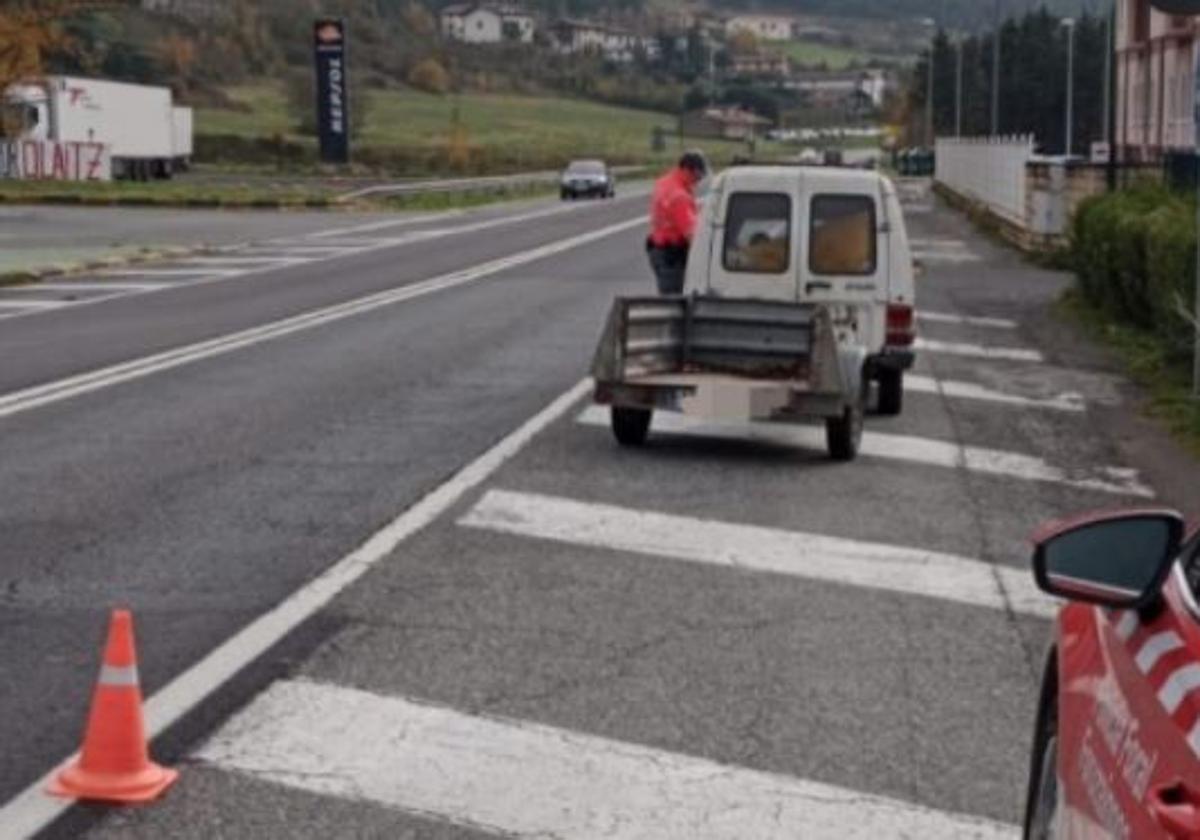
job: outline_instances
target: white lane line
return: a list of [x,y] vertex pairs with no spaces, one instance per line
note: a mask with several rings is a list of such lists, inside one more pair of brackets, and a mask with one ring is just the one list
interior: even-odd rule
[[146,269],[106,270],[99,276],[110,277],[168,277],[193,278],[228,277],[239,276],[245,272],[235,270],[221,269],[206,269],[198,267],[190,269]]
[[63,281],[51,283],[37,283],[27,287],[32,290],[60,292],[81,291],[111,291],[115,292],[128,291],[149,291],[177,287],[178,284],[158,282],[124,282],[120,281],[106,282],[79,282]]
[[914,392],[940,395],[952,398],[993,402],[1025,408],[1040,408],[1068,412],[1085,412],[1086,404],[1084,397],[1080,394],[1070,392],[1047,398],[1033,398],[1010,394],[986,388],[977,384],[950,380],[943,380],[916,374],[906,374],[904,378],[904,388]]
[[1038,351],[1024,348],[998,347],[969,343],[946,342],[922,338],[917,338],[915,348],[929,352],[989,359],[1019,361],[1040,363],[1045,361],[1043,355]]
[[206,265],[219,266],[226,265],[230,266],[249,265],[287,265],[307,261],[312,258],[277,257],[254,255],[245,255],[239,256],[234,252],[229,256],[205,256],[178,258],[171,262],[182,265]]
[[[590,206],[581,204],[565,208],[554,206],[536,212],[488,219],[469,225],[432,231],[416,231],[401,241],[390,239],[357,249],[335,248],[322,259],[334,260],[345,256],[359,255],[400,245],[457,235],[471,233],[549,216],[582,211]],[[184,272],[190,281],[171,287],[178,288],[223,282],[248,276],[280,270],[288,266],[272,265],[237,271]],[[108,271],[101,276],[151,276],[168,272],[140,271]],[[108,296],[74,302],[73,308],[96,304],[118,296]],[[277,240],[267,240],[244,247],[271,247],[290,240],[285,238]],[[35,313],[36,309],[6,314],[6,318],[25,317]],[[237,252],[244,246],[230,246],[229,253]]]
[[466,212],[460,209],[432,214],[427,214],[398,219],[385,220],[353,226],[320,231],[303,235],[304,239],[318,239],[349,234],[353,234],[399,227],[409,226],[458,217]]
[[217,767],[315,794],[363,800],[508,837],[571,838],[575,840],[746,840],[848,840],[893,837],[993,840],[1018,837],[1016,827],[821,783],[729,765],[525,721],[468,715],[449,709],[339,686],[305,681],[282,681],[274,684],[236,716],[197,755]]
[[772,573],[837,584],[925,597],[1049,618],[1054,615],[1057,605],[1038,591],[1029,572],[944,553],[771,528],[635,510],[542,495],[492,490],[458,522],[462,526],[586,547],[620,551],[755,572]]
[[52,309],[70,305],[70,301],[54,300],[36,300],[9,298],[0,298],[0,308],[8,308],[20,310],[37,310]]
[[[229,680],[325,606],[404,542],[456,505],[464,495],[484,482],[532,441],[541,432],[569,412],[593,387],[589,378],[578,383],[392,521],[355,550],[242,629],[145,701],[146,736],[153,739],[184,717]],[[46,795],[45,790],[60,768],[78,758],[73,753],[0,808],[0,824],[7,837],[23,838],[38,833],[71,807],[71,802]]]
[[[1154,499],[1154,491],[1140,482],[1136,470],[1113,467],[1092,467],[1080,474],[1070,473],[1038,457],[911,436],[866,432],[859,451],[863,456],[917,463],[923,465],[965,470],[1005,478],[1059,484],[1077,489]],[[652,429],[657,432],[732,440],[760,441],[773,444],[823,450],[826,446],[824,428],[766,423],[725,424],[707,421],[670,412],[655,412]],[[586,425],[607,427],[610,423],[608,410],[600,406],[591,406],[578,417],[579,422]]]
[[50,404],[269,341],[433,293],[473,283],[504,271],[553,256],[608,237],[645,223],[643,218],[639,217],[466,269],[306,313],[239,332],[1,396],[0,401],[0,419]]
[[1014,321],[1007,319],[985,317],[965,316],[955,314],[924,310],[918,310],[917,315],[919,320],[928,322],[1011,330],[1017,328],[1018,324]]
[[912,249],[911,256],[915,260],[930,264],[962,264],[982,261],[982,257],[974,254],[963,252],[932,251],[917,249]]

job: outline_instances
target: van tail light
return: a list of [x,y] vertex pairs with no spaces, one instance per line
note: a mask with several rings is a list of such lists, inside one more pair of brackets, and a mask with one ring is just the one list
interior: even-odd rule
[[911,304],[894,303],[887,306],[886,317],[886,345],[890,346],[909,347],[915,342],[915,313]]

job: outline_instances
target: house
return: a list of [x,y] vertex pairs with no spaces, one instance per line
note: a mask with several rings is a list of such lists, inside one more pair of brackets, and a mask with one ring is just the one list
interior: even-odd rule
[[863,71],[809,73],[800,75],[787,83],[787,87],[804,94],[810,105],[816,108],[858,111],[882,108],[890,82],[884,72],[875,70]]
[[1149,0],[1118,0],[1116,36],[1116,127],[1114,142],[1116,159],[1131,162],[1159,162],[1169,151],[1194,151],[1197,140],[1194,112],[1197,51],[1200,16],[1172,15],[1152,9]]
[[608,60],[620,63],[630,63],[641,53],[652,58],[658,55],[660,48],[657,38],[640,35],[631,31],[594,22],[568,19],[563,19],[554,23],[551,28],[555,44],[560,52],[571,54],[590,52],[602,55]]
[[481,3],[469,3],[448,6],[442,9],[440,16],[442,36],[447,39],[472,44],[492,44],[504,42],[533,43],[536,26],[534,17],[519,7]]
[[232,4],[229,0],[141,0],[141,6],[144,11],[156,13],[171,14],[197,21],[209,20],[230,13]]
[[758,53],[731,55],[727,69],[728,75],[734,78],[749,78],[769,80],[785,80],[791,76],[792,69],[790,60],[786,56],[767,52],[756,52]]
[[685,114],[679,119],[682,135],[701,138],[735,140],[749,140],[759,135],[772,125],[771,121],[737,106],[714,106]]
[[787,41],[793,38],[793,20],[788,17],[773,15],[744,14],[728,18],[725,23],[725,31],[727,36],[731,37],[740,32],[747,32],[764,41]]

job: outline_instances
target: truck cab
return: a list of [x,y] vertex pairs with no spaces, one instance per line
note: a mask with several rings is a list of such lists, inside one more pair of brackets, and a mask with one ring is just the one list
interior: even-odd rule
[[885,177],[870,171],[819,167],[749,166],[730,169],[715,179],[706,201],[689,262],[685,288],[687,294],[822,304],[828,307],[840,338],[867,347],[866,375],[879,384],[878,413],[896,415],[902,409],[903,372],[912,366],[915,336],[913,263],[902,211],[894,185]]

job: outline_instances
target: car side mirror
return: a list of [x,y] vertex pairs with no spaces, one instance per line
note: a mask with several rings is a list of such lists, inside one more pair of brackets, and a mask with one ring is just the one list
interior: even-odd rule
[[1121,609],[1141,608],[1155,599],[1180,549],[1185,527],[1183,518],[1176,512],[1165,510],[1141,510],[1092,514],[1066,521],[1050,523],[1040,529],[1033,537],[1035,548],[1033,563],[1037,584],[1043,591],[1059,597]]

